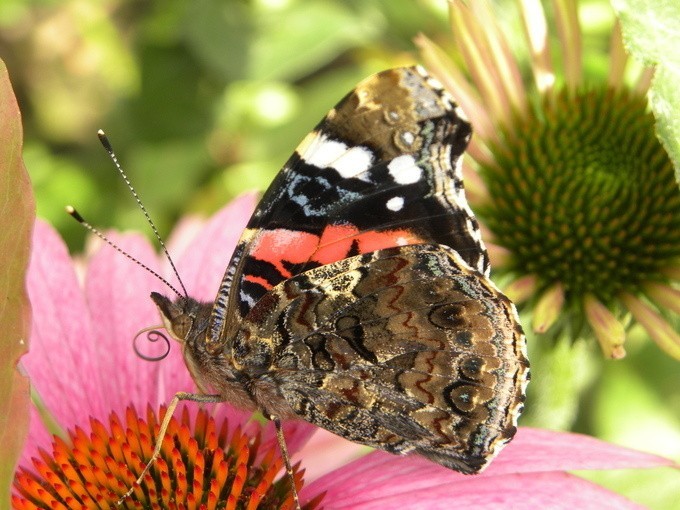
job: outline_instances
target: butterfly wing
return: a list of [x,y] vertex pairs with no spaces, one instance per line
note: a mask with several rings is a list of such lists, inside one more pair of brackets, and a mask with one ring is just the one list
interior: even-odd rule
[[239,322],[266,293],[280,282],[306,270],[359,254],[395,246],[422,243],[444,244],[457,251],[466,263],[484,273],[488,272],[488,260],[479,236],[477,224],[465,200],[459,159],[467,146],[471,133],[470,126],[449,95],[420,67],[386,70],[363,81],[337,105],[303,141],[272,183],[252,217],[227,270],[213,308],[207,341],[217,345],[232,335]]
[[[348,439],[395,453],[415,452],[452,469],[468,473],[480,471],[515,433],[517,418],[522,410],[529,369],[525,353],[525,341],[514,306],[485,276],[470,268],[455,251],[443,245],[416,245],[386,249],[349,258],[311,270],[280,283],[266,294],[245,318],[234,343],[235,363],[254,379],[249,383],[255,396],[261,386],[265,395],[273,387],[299,417]],[[266,412],[272,400],[258,402]]]

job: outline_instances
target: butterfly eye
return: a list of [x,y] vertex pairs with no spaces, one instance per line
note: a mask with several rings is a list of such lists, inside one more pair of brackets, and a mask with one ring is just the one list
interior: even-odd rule
[[175,318],[171,321],[171,327],[169,331],[174,338],[183,343],[187,338],[192,327],[194,322],[194,317],[190,315],[182,315]]

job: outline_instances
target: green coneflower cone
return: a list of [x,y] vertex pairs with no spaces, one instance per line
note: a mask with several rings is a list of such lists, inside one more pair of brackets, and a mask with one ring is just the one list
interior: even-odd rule
[[[602,88],[570,92],[549,92],[543,98],[541,106],[503,130],[502,145],[493,147],[493,163],[480,168],[491,198],[477,212],[493,234],[495,243],[508,250],[509,256],[504,268],[515,275],[533,277],[537,300],[548,304],[548,316],[537,330],[562,331],[569,320],[571,335],[581,336],[587,332],[588,312],[621,315],[620,303],[626,303],[624,296],[642,296],[650,284],[670,285],[667,268],[677,266],[680,259],[680,191],[675,180],[672,163],[655,136],[653,116],[646,111],[646,99],[627,91]],[[609,357],[621,357],[625,353],[621,346],[602,346]],[[623,329],[619,324],[622,337],[614,342],[623,343]]]

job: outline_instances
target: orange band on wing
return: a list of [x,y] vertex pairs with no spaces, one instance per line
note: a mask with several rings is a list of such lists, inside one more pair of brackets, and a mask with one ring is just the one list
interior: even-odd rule
[[[293,276],[284,263],[291,265],[302,264],[311,261],[321,265],[329,264],[347,258],[350,253],[367,253],[386,248],[424,243],[420,237],[405,229],[384,231],[380,232],[376,231],[360,232],[356,227],[349,225],[330,225],[325,228],[320,237],[314,234],[286,229],[263,230],[256,235],[250,247],[249,254],[256,259],[272,264],[280,274],[282,279],[287,279]],[[254,275],[246,275],[244,280],[262,285],[267,290],[273,286],[264,278]]]
[[329,225],[325,229],[320,238],[317,251],[311,259],[323,265],[347,258],[355,243],[359,253],[367,253],[382,249],[413,244],[421,244],[423,240],[408,230],[393,230],[380,232],[376,231],[360,232],[356,227],[345,225]]
[[[263,230],[257,234],[251,245],[250,255],[257,259],[270,263],[274,266],[285,280],[293,276],[283,264],[284,261],[289,263],[296,264],[307,262],[317,249],[319,242],[319,237],[313,234],[285,229],[276,229],[272,230]],[[265,288],[271,288],[270,284]]]
[[250,274],[248,274],[243,277],[243,280],[248,282],[257,284],[268,290],[273,288],[272,284],[264,278],[262,277]]

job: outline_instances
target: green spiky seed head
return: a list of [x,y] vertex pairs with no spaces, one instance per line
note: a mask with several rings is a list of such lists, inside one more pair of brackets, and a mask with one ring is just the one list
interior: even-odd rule
[[510,270],[516,273],[537,275],[543,289],[561,281],[568,299],[578,301],[588,292],[605,302],[611,302],[620,291],[639,291],[641,283],[660,279],[660,269],[680,257],[680,194],[671,161],[655,136],[653,116],[646,111],[646,99],[630,93],[607,90],[593,90],[574,93],[563,92],[546,95],[540,108],[503,131],[503,145],[494,147],[495,163],[481,169],[492,199],[479,213],[496,236],[498,244],[507,248],[513,255]]

